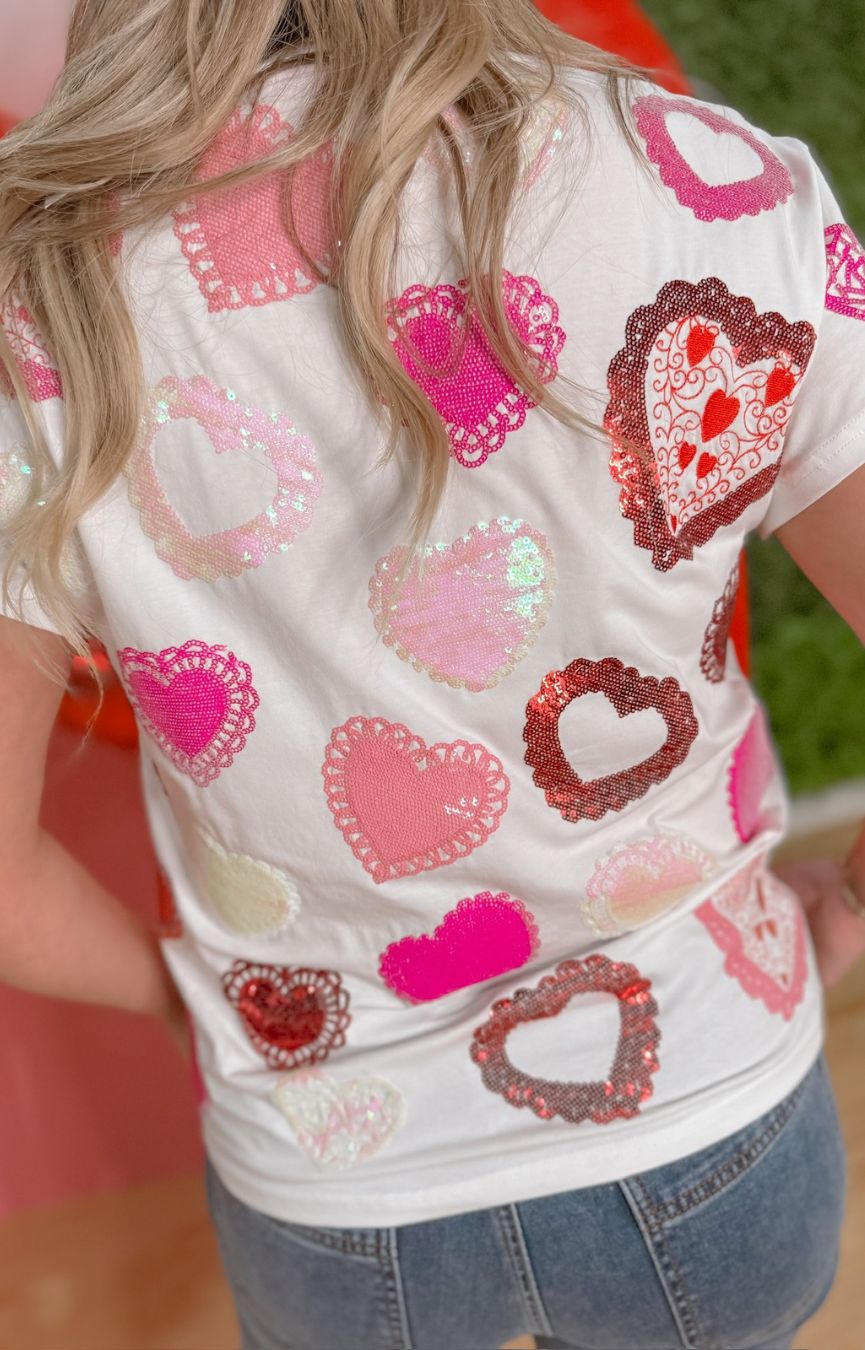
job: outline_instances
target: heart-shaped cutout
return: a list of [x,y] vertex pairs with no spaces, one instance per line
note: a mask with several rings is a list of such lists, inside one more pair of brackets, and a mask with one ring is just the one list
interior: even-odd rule
[[[620,513],[634,523],[634,543],[651,550],[655,567],[665,571],[684,559],[771,490],[779,470],[784,437],[801,379],[812,353],[817,334],[807,322],[788,323],[776,312],[759,315],[748,298],[733,296],[718,278],[708,278],[696,284],[677,280],[664,285],[654,303],[636,310],[628,320],[625,345],[613,359],[608,372],[610,396],[603,422],[613,444],[609,470],[620,486]],[[700,364],[688,364],[688,345],[696,331],[714,333],[712,349]],[[712,441],[712,451],[703,451],[695,464],[691,449],[698,428],[702,441]]]
[[227,851],[201,827],[196,826],[193,851],[199,883],[210,905],[222,923],[233,932],[251,936],[278,933],[298,916],[302,904],[297,889],[285,873],[266,863],[248,856]]
[[682,902],[715,870],[716,859],[699,845],[685,836],[661,835],[619,845],[606,857],[599,859],[586,886],[586,897],[582,906],[582,917],[595,936],[612,936],[643,926]]
[[715,603],[711,618],[705,632],[701,652],[700,667],[707,680],[714,683],[722,681],[725,674],[728,643],[738,596],[740,580],[740,570],[738,561],[733,569],[722,594]]
[[[551,671],[527,706],[524,739],[528,745],[524,761],[534,768],[533,780],[544,792],[548,803],[568,821],[597,820],[611,810],[621,811],[628,803],[641,797],[655,784],[664,781],[684,760],[699,730],[690,697],[671,676],[659,681],[656,677],[644,676],[614,657],[596,661],[578,657],[563,671]],[[560,715],[574,699],[588,693],[604,693],[621,717],[653,707],[667,723],[667,739],[658,751],[632,767],[588,781],[582,780],[564,755],[558,733]]]
[[725,957],[724,969],[730,977],[736,979],[749,998],[762,1000],[768,1011],[789,1021],[803,997],[807,974],[807,951],[804,922],[798,897],[765,867],[765,858],[759,858],[738,873],[716,893],[695,910],[695,916],[702,922]]
[[[246,569],[260,566],[271,552],[285,552],[313,520],[314,505],[323,488],[313,445],[299,434],[288,415],[270,415],[257,408],[241,404],[232,390],[221,389],[203,375],[187,381],[168,376],[155,388],[139,439],[126,467],[130,500],[139,512],[142,529],[154,542],[157,554],[183,579],[197,578],[211,582],[222,576],[238,576]],[[208,436],[216,455],[235,450],[247,456],[261,452],[276,474],[277,489],[273,499],[259,514],[239,526],[200,535],[193,534],[174,509],[161,483],[153,452],[157,436],[166,426],[190,419]],[[210,495],[214,510],[222,510],[224,494],[217,471],[215,477],[199,484],[202,511]]]
[[482,845],[497,828],[506,808],[510,784],[501,764],[482,745],[459,741],[430,746],[403,726],[377,718],[356,717],[333,731],[322,770],[329,807],[346,842],[376,884],[457,862]]
[[827,263],[827,277],[825,304],[828,309],[852,318],[865,320],[865,252],[852,230],[845,223],[836,223],[826,227],[824,233]]
[[[329,145],[296,166],[291,184],[291,212],[300,250],[285,225],[285,210],[290,174],[280,171],[258,176],[240,186],[199,195],[177,208],[173,228],[210,312],[259,306],[309,292],[319,284],[317,269],[327,271],[333,256],[333,236],[329,220],[333,154]],[[197,179],[207,181],[272,155],[295,139],[293,129],[272,106],[239,107],[203,157]]]
[[[594,953],[585,959],[564,961],[534,989],[520,988],[512,997],[494,1002],[485,1024],[475,1030],[471,1051],[472,1060],[480,1067],[484,1085],[517,1108],[529,1107],[540,1119],[558,1117],[575,1124],[590,1119],[600,1125],[639,1114],[641,1104],[653,1094],[651,1076],[659,1067],[656,1053],[660,1032],[654,1019],[658,1011],[649,983],[633,965],[616,962]],[[619,1038],[606,1081],[570,1082],[540,1078],[513,1067],[506,1050],[507,1037],[519,1025],[539,1019],[554,1019],[574,996],[596,992],[614,994],[619,1001],[621,1021]]]
[[257,964],[238,960],[223,976],[223,989],[240,1016],[250,1040],[271,1068],[293,1069],[323,1061],[334,1050],[344,1045],[346,1030],[351,1020],[348,1010],[349,1000],[338,972]]
[[[507,435],[523,426],[527,411],[536,405],[518,388],[498,360],[467,297],[468,282],[464,280],[455,285],[412,286],[388,305],[388,327],[395,351],[407,373],[417,383],[445,423],[453,455],[465,467],[477,467],[502,447]],[[502,284],[506,317],[514,334],[527,346],[539,382],[550,383],[558,373],[557,359],[566,339],[558,323],[558,307],[533,277],[515,277],[504,270]]]
[[741,843],[750,842],[760,831],[774,823],[774,815],[763,814],[762,803],[767,789],[775,776],[775,765],[770,736],[762,708],[757,706],[742,739],[734,751],[728,774],[728,797],[736,831]]
[[438,544],[427,547],[420,562],[414,558],[397,599],[393,601],[397,581],[406,559],[406,549],[400,545],[378,561],[369,586],[376,629],[400,658],[437,681],[476,692],[495,687],[527,653],[545,623],[552,603],[556,579],[554,560],[545,537],[521,521],[501,518],[474,526],[451,545]]
[[340,1082],[318,1068],[296,1071],[280,1081],[273,1094],[276,1102],[291,1127],[298,1145],[322,1172],[343,1170],[362,1163],[376,1154],[391,1140],[405,1121],[405,1103],[398,1089],[384,1080],[373,1077],[360,1077]]
[[206,786],[231,764],[242,750],[255,727],[254,712],[260,700],[253,686],[251,668],[223,646],[212,646],[193,638],[178,648],[169,648],[157,653],[128,648],[118,653],[130,700],[143,726],[180,773],[189,775],[200,786]]
[[384,982],[398,994],[413,1003],[430,1001],[460,989],[492,979],[526,964],[535,954],[539,945],[537,926],[522,902],[505,893],[482,892],[458,903],[431,935],[408,937],[390,945],[380,958],[379,971]]
[[[649,95],[636,100],[633,106],[637,127],[646,144],[647,156],[657,165],[662,181],[673,190],[680,204],[690,209],[702,221],[733,220],[771,210],[788,199],[793,194],[793,183],[789,171],[779,158],[750,131],[709,108],[684,98],[669,98],[659,95]],[[695,118],[719,137],[719,177],[723,161],[722,138],[735,137],[756,154],[763,167],[762,173],[732,182],[721,182],[711,185],[698,176],[679,151],[668,129],[666,119],[673,113]]]
[[[36,403],[63,397],[61,378],[50,357],[44,337],[26,308],[14,296],[0,307],[0,321],[31,400]],[[4,368],[0,367],[0,392],[11,399],[15,397],[13,385]]]

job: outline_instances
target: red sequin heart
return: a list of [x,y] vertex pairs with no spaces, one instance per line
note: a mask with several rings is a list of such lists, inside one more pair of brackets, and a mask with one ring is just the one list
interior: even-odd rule
[[250,1039],[271,1068],[291,1069],[325,1060],[332,1051],[345,1043],[345,1031],[349,1024],[348,995],[342,988],[340,976],[337,972],[253,964],[238,960],[223,977],[225,993],[240,1014]]
[[716,337],[715,333],[707,327],[697,324],[689,333],[686,345],[686,353],[689,365],[693,367],[699,364],[715,345]]
[[710,396],[706,403],[702,418],[701,431],[702,440],[706,442],[718,436],[734,422],[741,406],[741,402],[737,397],[727,396],[720,390],[716,390]]

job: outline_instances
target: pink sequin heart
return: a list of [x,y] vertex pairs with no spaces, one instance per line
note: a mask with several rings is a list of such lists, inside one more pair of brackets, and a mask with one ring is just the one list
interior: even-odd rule
[[[464,467],[477,467],[502,447],[507,435],[523,426],[527,411],[535,406],[501,366],[467,298],[468,283],[464,280],[455,285],[412,286],[389,305],[388,323],[395,350],[408,375],[418,384],[446,424],[453,454]],[[533,277],[515,277],[505,270],[502,277],[506,317],[515,335],[529,348],[539,382],[550,383],[558,372],[557,358],[567,338],[558,324],[558,307]]]
[[482,745],[459,741],[430,746],[402,725],[360,716],[333,730],[322,771],[329,805],[337,827],[376,884],[457,862],[487,841],[506,809],[510,784],[501,764]]
[[598,861],[586,887],[586,898],[582,906],[583,918],[593,933],[600,937],[617,935],[650,922],[685,899],[701,881],[713,872],[716,860],[696,843],[684,836],[661,835],[620,845]]
[[[291,194],[291,211],[297,238],[309,261],[298,248],[284,223],[288,175],[281,171],[259,176],[237,187],[197,196],[175,211],[175,233],[211,312],[263,305],[311,291],[320,282],[315,268],[328,269],[333,245],[329,221],[329,200],[333,153],[326,147],[295,168]],[[273,107],[238,108],[202,160],[198,181],[206,181],[262,159],[285,147],[294,137],[293,129]]]
[[[62,385],[59,373],[54,367],[43,336],[26,308],[14,299],[8,301],[0,309],[0,319],[7,339],[30,397],[36,403],[63,397]],[[5,370],[0,366],[0,392],[14,398],[14,388]]]
[[284,1114],[299,1146],[321,1172],[342,1170],[362,1163],[373,1156],[391,1140],[401,1127],[405,1118],[405,1102],[398,1089],[384,1080],[366,1076],[340,1082],[320,1069],[302,1069],[281,1080],[274,1092],[275,1101]]
[[119,655],[130,700],[146,730],[181,773],[189,775],[200,786],[208,786],[245,747],[247,737],[255,728],[254,712],[259,702],[249,666],[224,647],[208,645],[194,638],[179,648],[169,648],[157,653],[125,648]]
[[411,662],[415,669],[451,686],[477,692],[495,687],[528,652],[545,623],[553,600],[556,578],[554,560],[545,537],[521,521],[502,518],[477,525],[449,546],[438,544],[425,548],[421,568],[415,557],[395,604],[392,599],[407,552],[401,545],[379,560],[369,586],[376,629],[402,660]]
[[762,830],[773,823],[773,819],[762,811],[762,801],[768,787],[775,775],[775,767],[770,737],[763,710],[757,706],[744,735],[734,752],[728,773],[728,797],[735,827],[740,840],[746,844]]
[[504,892],[495,895],[483,892],[459,902],[432,934],[405,938],[389,946],[380,958],[379,969],[383,981],[398,994],[414,1003],[433,1000],[460,989],[492,979],[527,963],[539,948],[537,925],[523,903]]
[[828,309],[854,319],[865,320],[865,251],[852,231],[845,223],[836,223],[826,227],[824,232],[827,263],[827,277],[825,304]]

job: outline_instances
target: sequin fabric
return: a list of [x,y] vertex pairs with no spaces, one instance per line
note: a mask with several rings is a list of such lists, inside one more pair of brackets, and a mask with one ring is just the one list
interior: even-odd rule
[[705,632],[700,659],[700,668],[707,680],[713,683],[721,682],[725,676],[728,645],[740,584],[740,569],[738,561],[732,571],[722,594],[715,603],[711,618]]
[[238,960],[222,977],[226,995],[237,1011],[252,1043],[271,1069],[290,1070],[325,1061],[332,1052],[345,1044],[346,1032],[351,1020],[348,1010],[349,996],[343,988],[340,975],[333,971],[269,965]]
[[384,982],[399,995],[413,1003],[426,1002],[519,968],[533,958],[540,944],[536,922],[522,902],[506,893],[482,893],[462,899],[430,935],[404,938],[390,945],[380,958],[379,971]]
[[716,869],[716,859],[696,842],[684,836],[662,834],[618,845],[607,855],[598,860],[586,886],[586,893],[581,912],[586,925],[598,937],[610,937],[640,927],[680,904]]
[[852,230],[845,223],[836,223],[826,227],[824,236],[827,262],[827,276],[825,304],[828,309],[854,319],[865,320],[865,252]]
[[25,505],[30,495],[33,471],[23,446],[13,445],[9,451],[0,453],[0,528],[8,527],[16,515]]
[[[659,678],[641,675],[634,667],[626,667],[618,658],[608,657],[599,662],[577,657],[566,669],[549,672],[527,706],[524,739],[527,744],[525,762],[533,768],[533,782],[544,791],[548,805],[559,811],[565,821],[597,820],[610,811],[619,811],[648,792],[651,786],[662,782],[683,762],[699,731],[690,697],[673,677]],[[574,699],[588,693],[602,693],[611,702],[620,717],[653,707],[667,723],[667,739],[658,751],[633,767],[584,782],[564,755],[557,728],[561,714]]]
[[224,646],[212,646],[193,638],[178,648],[170,647],[156,653],[127,648],[118,653],[129,698],[146,732],[180,773],[190,776],[199,786],[206,787],[233,763],[255,728],[254,713],[260,703],[249,666]]
[[280,1081],[273,1096],[290,1125],[296,1142],[321,1172],[340,1171],[361,1164],[379,1152],[402,1127],[406,1114],[405,1103],[401,1093],[393,1084],[376,1077],[362,1077],[340,1082],[320,1069],[298,1070]]
[[500,762],[481,745],[461,740],[431,745],[405,727],[379,718],[356,717],[333,731],[322,770],[327,801],[335,822],[353,853],[377,884],[458,862],[483,845],[498,826],[507,806],[510,783]]
[[[292,174],[283,170],[261,175],[239,186],[197,195],[176,209],[173,228],[210,313],[265,305],[310,292],[319,284],[318,270],[328,271],[334,248],[329,199],[334,162],[330,145],[296,166]],[[239,107],[202,159],[198,179],[202,183],[274,154],[294,140],[294,130],[272,106]],[[290,182],[290,194],[291,230],[287,220]]]
[[725,974],[738,981],[746,996],[763,1002],[767,1011],[789,1021],[803,997],[807,974],[807,950],[803,915],[796,895],[766,868],[766,859],[762,856],[743,869],[694,912],[725,957]]
[[[49,354],[46,341],[27,309],[13,296],[0,307],[0,321],[30,398],[36,403],[63,397],[61,378]],[[0,367],[0,393],[14,399],[14,388],[4,368]]]
[[158,933],[161,940],[176,940],[183,936],[183,925],[178,911],[172,886],[166,873],[160,867],[157,872],[157,895],[159,926]]
[[[531,111],[521,147],[521,170],[517,185],[520,190],[527,191],[534,187],[544,175],[563,143],[569,122],[569,111],[565,102],[557,95],[552,95],[542,101]],[[456,107],[452,105],[443,111],[442,118],[457,140],[464,167],[471,170],[475,156],[465,120]],[[436,134],[430,141],[424,153],[424,159],[442,172],[447,172],[451,162],[441,134]]]
[[813,351],[816,333],[804,320],[791,324],[775,312],[758,314],[749,298],[733,296],[717,277],[695,284],[677,280],[664,285],[653,304],[636,309],[627,322],[625,346],[616,354],[607,372],[610,395],[603,422],[613,446],[609,470],[620,487],[620,513],[634,524],[634,543],[650,551],[655,568],[664,572],[708,542],[719,528],[734,523],[747,508],[770,491],[778,475],[784,436],[798,388]]
[[[455,285],[413,285],[388,305],[388,328],[396,353],[405,369],[427,397],[446,425],[452,453],[464,468],[478,467],[503,446],[508,435],[522,427],[534,402],[518,388],[498,360],[468,298],[468,282],[464,280]],[[553,382],[558,370],[557,360],[566,340],[564,330],[558,326],[559,308],[531,276],[514,276],[504,270],[502,281],[506,317],[514,333],[525,345],[540,383]]]
[[[299,434],[290,417],[243,404],[232,389],[221,389],[203,375],[187,381],[168,376],[154,389],[136,448],[126,467],[130,500],[139,513],[142,529],[154,542],[157,553],[179,577],[213,582],[222,576],[237,577],[246,569],[260,567],[270,553],[287,551],[300,533],[309,528],[323,484],[312,443]],[[240,525],[206,535],[193,535],[172,505],[160,479],[155,460],[156,439],[167,426],[191,420],[207,434],[217,456],[233,451],[245,455],[255,452],[264,457],[276,474],[277,486],[275,496],[256,516]]]
[[[484,1085],[516,1108],[530,1108],[540,1119],[560,1118],[574,1125],[590,1119],[600,1125],[639,1114],[641,1104],[652,1095],[652,1074],[658,1070],[657,1047],[661,1035],[655,1020],[658,1008],[649,983],[633,965],[613,961],[597,953],[584,959],[561,962],[554,975],[543,977],[536,988],[519,988],[513,997],[494,1002],[485,1024],[475,1031],[470,1055],[480,1069]],[[507,1053],[507,1038],[519,1024],[556,1017],[575,996],[599,992],[613,994],[617,998],[621,1018],[619,1038],[607,1079],[593,1082],[566,1082],[540,1078],[514,1067]]]
[[773,816],[763,810],[763,800],[767,790],[775,775],[775,766],[769,731],[762,708],[756,706],[746,731],[733,753],[728,772],[727,792],[733,824],[740,842],[747,843],[769,825],[778,823]]
[[370,604],[376,628],[385,642],[403,660],[436,681],[477,693],[494,687],[509,674],[530,649],[544,625],[552,604],[556,581],[555,560],[544,536],[522,521],[503,517],[476,525],[455,542],[430,544],[411,564],[397,599],[393,599],[407,555],[406,547],[398,546],[378,561],[370,584]]
[[[748,129],[740,126],[716,111],[683,98],[668,98],[661,95],[650,95],[634,101],[633,109],[637,127],[645,142],[647,155],[658,168],[663,183],[673,190],[679,203],[692,211],[697,219],[708,222],[719,220],[735,221],[744,216],[754,216],[783,204],[793,193],[793,182],[789,171],[779,158]],[[758,175],[729,183],[710,185],[697,175],[681,154],[669,132],[666,120],[673,113],[687,115],[707,127],[720,138],[734,137],[749,147],[760,159],[764,170]],[[719,145],[719,159],[725,153]]]
[[249,936],[277,934],[286,928],[300,914],[301,902],[297,888],[285,873],[267,863],[242,854],[228,851],[201,826],[197,826],[194,833],[193,854],[200,888],[218,921],[232,932]]

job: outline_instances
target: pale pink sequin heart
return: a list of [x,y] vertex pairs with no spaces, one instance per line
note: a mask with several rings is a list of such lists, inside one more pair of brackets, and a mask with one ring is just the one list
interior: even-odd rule
[[379,970],[384,982],[398,994],[414,1004],[433,1000],[455,991],[496,977],[525,965],[537,952],[539,945],[537,924],[522,902],[506,893],[483,892],[460,901],[431,935],[411,936],[391,944],[381,956]]
[[403,1096],[394,1085],[375,1077],[360,1077],[341,1082],[318,1068],[297,1071],[282,1079],[275,1089],[274,1098],[289,1124],[298,1145],[321,1172],[342,1170],[362,1163],[376,1154],[395,1136],[404,1123],[406,1111]]
[[420,561],[414,558],[395,603],[392,598],[408,552],[400,545],[378,561],[369,585],[376,629],[397,655],[434,680],[475,692],[493,688],[522,660],[543,628],[552,603],[556,580],[554,558],[544,536],[521,521],[503,517],[486,524],[481,522],[449,546],[442,543],[427,546]]
[[[13,298],[5,303],[0,310],[0,321],[30,398],[37,403],[63,397],[61,378],[50,357],[45,339],[26,308]],[[14,389],[6,371],[0,366],[0,392],[14,398]]]
[[763,829],[774,823],[774,816],[763,811],[762,802],[768,787],[775,775],[775,766],[770,737],[763,710],[758,706],[755,710],[743,737],[734,751],[728,774],[728,798],[733,820],[738,837],[745,844]]
[[[211,312],[269,304],[311,291],[319,284],[318,268],[325,272],[331,261],[333,242],[329,220],[332,149],[326,146],[295,168],[291,192],[291,214],[300,250],[285,225],[288,173],[279,171],[259,176],[237,187],[196,196],[175,211],[175,233]],[[201,161],[198,181],[206,181],[269,156],[288,145],[294,137],[294,129],[270,106],[239,107]]]
[[704,849],[686,836],[661,835],[619,845],[598,861],[586,887],[586,897],[582,906],[582,915],[587,925],[596,936],[613,936],[646,924],[685,900],[694,889],[715,870],[716,859]]
[[178,770],[203,787],[215,780],[243,749],[256,724],[254,714],[260,699],[252,684],[251,668],[226,648],[191,639],[178,648],[172,647],[157,653],[127,648],[118,653],[130,699],[145,729]]
[[[648,156],[658,167],[662,181],[673,190],[680,204],[690,209],[697,219],[709,222],[719,220],[734,221],[745,215],[754,216],[784,203],[793,193],[793,183],[790,173],[780,159],[750,131],[713,110],[686,99],[650,95],[636,100],[633,106],[637,126],[645,142]],[[734,136],[757,155],[763,166],[763,171],[754,177],[711,186],[698,176],[679,151],[667,128],[666,119],[673,113],[684,114],[697,120],[720,138]]]
[[845,223],[836,223],[826,227],[824,233],[827,263],[827,279],[825,297],[825,304],[828,309],[854,319],[865,320],[865,252],[851,229]]
[[807,949],[803,917],[797,897],[765,867],[765,858],[760,858],[738,873],[714,895],[695,910],[696,917],[702,922],[725,957],[724,970],[735,979],[750,998],[763,1001],[768,1011],[789,1021],[802,998],[807,977]]
[[481,745],[460,740],[430,746],[403,726],[378,718],[356,717],[333,731],[322,770],[329,807],[346,842],[376,884],[457,862],[485,843],[498,826],[506,808],[510,784],[500,762]]
[[[521,428],[534,402],[518,388],[498,360],[469,301],[465,279],[456,285],[412,286],[388,306],[388,324],[395,351],[408,374],[418,384],[445,423],[453,455],[465,468],[477,467],[502,447],[508,434]],[[567,338],[558,323],[558,307],[531,276],[514,277],[506,270],[503,274],[503,295],[506,317],[515,335],[529,348],[536,376],[541,383],[551,383],[558,371],[557,359]]]

